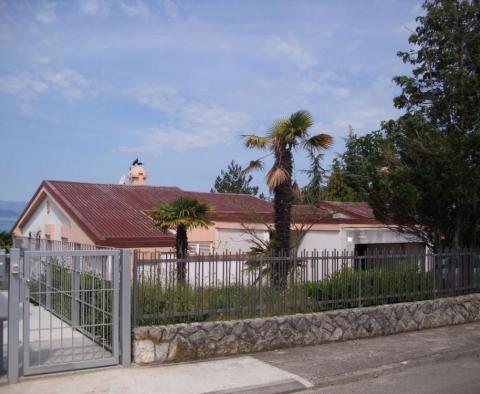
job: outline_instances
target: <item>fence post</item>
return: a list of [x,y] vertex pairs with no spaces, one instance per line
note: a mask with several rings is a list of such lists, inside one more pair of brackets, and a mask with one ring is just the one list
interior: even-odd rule
[[[358,286],[359,294],[358,307],[362,307],[362,276],[363,266],[362,268],[363,262],[361,257],[360,260],[360,264],[358,274],[359,281]],[[353,266],[355,265],[355,252],[352,253],[353,259]],[[354,273],[355,271],[355,267],[353,267],[353,271]]]
[[[133,287],[132,291],[133,293],[133,298],[132,303],[133,301],[131,323],[133,327],[136,327],[137,323],[138,315],[137,317],[138,305],[138,287],[137,266],[137,262],[139,250],[135,250],[133,253],[133,270],[132,268],[133,279],[132,283]],[[161,260],[161,255],[160,258]]]
[[71,318],[72,326],[75,327],[79,326],[79,305],[78,300],[80,296],[80,262],[81,256],[73,256],[72,284],[71,299]]
[[10,249],[10,264],[9,281],[8,304],[8,372],[7,374],[9,383],[15,383],[18,381],[19,371],[19,341],[20,297],[20,249]]
[[120,297],[121,305],[120,309],[121,325],[121,360],[122,366],[127,367],[131,366],[131,296],[130,292],[131,284],[131,264],[132,254],[130,250],[122,249],[121,252],[120,265],[121,270],[120,285]]
[[[46,261],[46,279],[45,286],[46,284],[45,293],[46,291],[45,298],[45,307],[47,311],[52,311],[51,299],[52,287],[52,258],[47,258]],[[41,306],[42,301],[41,300],[41,295],[40,293],[39,296],[39,302]],[[40,292],[41,293],[41,289]]]
[[263,258],[264,257],[260,256],[259,267],[259,301],[260,317],[263,317],[263,285]]
[[6,266],[7,268],[6,261],[6,252],[4,249],[0,249],[0,277],[1,287],[3,287],[4,283],[8,281],[6,276],[8,271],[7,272]]

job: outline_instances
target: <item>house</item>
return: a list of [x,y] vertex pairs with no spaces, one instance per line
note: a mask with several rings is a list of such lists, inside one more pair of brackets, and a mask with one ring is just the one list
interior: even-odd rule
[[[121,248],[157,249],[163,251],[173,250],[176,241],[173,232],[163,232],[155,227],[147,213],[157,203],[170,201],[181,196],[191,196],[210,205],[208,217],[214,224],[207,229],[193,229],[188,232],[189,244],[192,252],[248,251],[252,245],[252,238],[263,241],[269,240],[269,228],[273,222],[273,208],[271,203],[245,194],[212,193],[185,191],[177,187],[146,186],[145,182],[148,176],[142,165],[135,165],[130,170],[127,184],[105,184],[47,180],[42,182],[11,231],[16,236]],[[294,205],[292,230],[298,237],[298,248],[310,250],[323,248],[363,252],[368,248],[393,245],[411,250],[423,246],[391,230],[374,218],[371,208],[365,203],[344,203],[323,201],[317,207]]]

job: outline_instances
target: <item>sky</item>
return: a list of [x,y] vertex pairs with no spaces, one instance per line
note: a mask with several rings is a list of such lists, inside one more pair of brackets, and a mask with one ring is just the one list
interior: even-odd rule
[[[0,172],[2,178],[0,200],[28,200],[44,178],[117,184],[137,156],[150,174],[148,184],[180,187],[187,190],[209,191],[217,175],[233,159],[243,166],[263,153],[244,149],[241,134],[264,133],[276,119],[301,109],[309,110],[316,121],[311,133],[325,132],[334,136],[335,144],[324,156],[327,170],[333,157],[341,151],[350,126],[360,135],[379,128],[380,122],[399,116],[391,101],[399,91],[392,81],[393,76],[408,73],[408,68],[395,54],[409,48],[408,36],[415,28],[415,17],[422,12],[420,0],[326,0],[304,1],[230,0],[174,1],[120,0],[44,1],[0,0]],[[306,182],[303,172],[309,165],[305,155],[299,152],[295,156],[295,175],[300,185]],[[265,175],[258,172],[253,180],[265,190]]]

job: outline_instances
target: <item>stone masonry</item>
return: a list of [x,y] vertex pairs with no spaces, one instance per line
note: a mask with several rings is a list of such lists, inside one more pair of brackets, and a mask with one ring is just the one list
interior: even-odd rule
[[403,332],[464,323],[480,320],[480,294],[471,295],[408,303],[403,303],[362,308],[338,310],[326,312],[229,321],[204,322],[198,323],[139,327],[134,329],[134,362],[141,364],[173,362],[236,354],[265,351],[289,347],[315,345],[333,341],[339,341],[394,334]]

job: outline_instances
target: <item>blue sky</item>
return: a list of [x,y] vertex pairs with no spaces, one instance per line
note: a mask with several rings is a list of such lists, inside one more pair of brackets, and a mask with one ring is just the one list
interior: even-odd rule
[[[0,1],[0,172],[2,176],[0,200],[28,200],[43,178],[117,183],[135,157],[142,159],[150,175],[149,184],[173,185],[192,190],[209,190],[217,174],[232,158],[243,165],[260,154],[243,149],[240,135],[249,132],[263,133],[277,117],[302,109],[311,110],[317,124],[313,131],[331,133],[335,138],[335,146],[324,158],[327,168],[334,153],[342,151],[349,124],[359,135],[378,128],[380,122],[398,115],[391,102],[398,90],[390,79],[408,71],[395,52],[408,48],[407,39],[421,10],[421,0],[229,1],[225,0],[199,1],[96,0],[74,1]],[[303,155],[297,155],[296,170],[300,185],[306,181],[300,171],[309,164]],[[264,186],[264,174],[256,174],[255,181]]]

